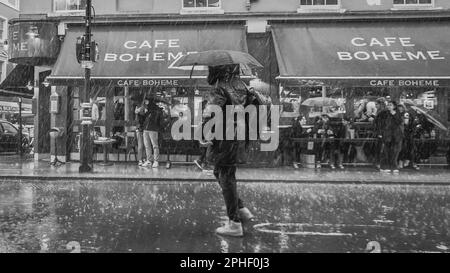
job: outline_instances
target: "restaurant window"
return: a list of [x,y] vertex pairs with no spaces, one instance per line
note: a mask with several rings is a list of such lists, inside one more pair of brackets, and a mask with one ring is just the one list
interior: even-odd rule
[[221,1],[219,0],[183,0],[183,8],[220,8],[221,6]]
[[405,8],[426,7],[433,7],[434,5],[434,0],[393,0],[394,7],[399,8]]
[[340,0],[300,0],[300,7],[297,12],[305,12],[318,10],[321,11],[325,10],[340,11],[341,7],[341,5]]
[[81,11],[85,10],[86,2],[86,0],[54,0],[54,11],[59,12],[64,12]]
[[117,10],[123,12],[147,12],[152,10],[153,8],[153,1],[145,0],[131,0],[133,1],[127,0],[118,0],[117,3]]
[[184,14],[195,13],[193,14],[202,13],[225,13],[222,9],[221,0],[181,0],[182,2],[182,8],[181,13]]
[[5,43],[7,40],[7,22],[4,18],[0,18],[0,82],[4,80],[6,76],[6,63],[8,58],[8,54],[6,49],[5,48]]
[[19,10],[19,6],[20,2],[19,0],[1,0],[0,2],[5,4],[17,10]]

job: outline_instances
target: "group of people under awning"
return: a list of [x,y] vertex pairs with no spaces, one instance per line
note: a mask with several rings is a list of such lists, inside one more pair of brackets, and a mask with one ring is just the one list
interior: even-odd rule
[[[419,143],[418,139],[434,139],[438,128],[421,113],[396,102],[380,97],[372,101],[368,102],[362,107],[355,111],[355,118],[351,119],[347,116],[331,119],[327,113],[315,118],[313,126],[306,126],[307,120],[304,116],[299,116],[293,120],[290,138],[318,138],[324,141],[314,141],[314,151],[317,169],[321,167],[323,163],[329,162],[329,166],[333,169],[338,168],[344,169],[343,162],[345,161],[350,163],[355,161],[357,156],[357,147],[358,145],[370,161],[383,172],[399,173],[399,169],[408,167],[418,170],[418,164],[421,159],[428,158],[436,147],[436,143]],[[369,124],[370,131],[365,137],[371,140],[357,144],[344,140],[356,138],[354,131],[357,127],[355,121]],[[291,150],[289,139],[285,139],[280,149]],[[299,154],[296,154],[293,167],[298,167]]]

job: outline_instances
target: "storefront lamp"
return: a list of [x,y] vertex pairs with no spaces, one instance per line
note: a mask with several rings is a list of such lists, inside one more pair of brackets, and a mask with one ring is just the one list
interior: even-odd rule
[[41,83],[45,86],[43,87],[49,87],[50,85],[50,83],[47,79],[46,77],[43,83]]
[[34,86],[32,84],[30,80],[26,86],[27,89],[31,91],[32,89],[33,91]]
[[6,51],[8,51],[9,47],[7,39],[6,41],[5,39],[2,43],[3,49]]

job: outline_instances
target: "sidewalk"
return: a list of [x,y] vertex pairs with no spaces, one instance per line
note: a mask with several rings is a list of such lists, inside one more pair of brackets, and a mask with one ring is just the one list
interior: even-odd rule
[[[30,159],[22,162],[18,160],[0,160],[0,181],[11,180],[68,181],[97,181],[102,180],[144,182],[153,181],[164,182],[215,182],[214,174],[200,171],[193,165],[173,165],[171,169],[166,169],[164,163],[157,169],[139,167],[132,163],[118,163],[106,167],[94,164],[94,172],[81,174],[77,171],[80,164],[75,162],[56,167],[49,166],[48,162],[42,161],[36,162]],[[420,171],[404,170],[397,175],[380,173],[372,168],[361,168],[349,167],[344,170],[333,170],[325,168],[318,170],[302,168],[283,167],[281,168],[238,168],[237,175],[238,182],[264,182],[297,183],[331,183],[338,184],[342,183],[400,184],[450,185],[450,170],[446,168],[430,168],[422,167]]]

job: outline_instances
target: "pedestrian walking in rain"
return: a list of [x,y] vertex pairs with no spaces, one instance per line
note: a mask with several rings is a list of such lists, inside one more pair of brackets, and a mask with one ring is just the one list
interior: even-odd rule
[[397,108],[397,103],[394,101],[389,101],[387,107],[388,108],[377,115],[378,131],[378,136],[382,141],[384,147],[383,149],[380,172],[389,172],[391,171],[395,174],[399,172],[398,165],[398,157],[401,150],[403,138],[403,132],[402,128],[403,120]]
[[209,98],[208,103],[205,109],[205,122],[207,122],[209,113],[209,106],[214,105],[219,106],[222,110],[223,115],[224,137],[226,134],[227,130],[233,130],[235,138],[232,140],[221,140],[213,139],[212,144],[209,148],[207,157],[209,162],[214,166],[214,174],[221,187],[229,220],[224,226],[217,229],[216,233],[220,235],[237,236],[243,236],[243,231],[242,222],[253,218],[252,213],[244,205],[238,194],[235,174],[238,155],[239,142],[236,138],[236,121],[233,128],[226,128],[227,120],[235,116],[226,116],[226,105],[233,105],[246,107],[252,96],[244,83],[239,79],[240,70],[239,65],[225,65],[220,66],[209,67],[208,83],[213,86]]

